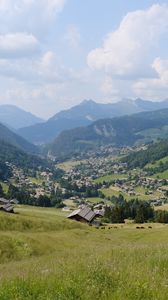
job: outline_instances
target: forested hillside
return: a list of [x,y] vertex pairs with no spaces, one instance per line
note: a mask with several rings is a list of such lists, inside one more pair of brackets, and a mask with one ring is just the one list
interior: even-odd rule
[[2,165],[2,167],[4,167],[4,163],[8,162],[16,166],[25,169],[23,168],[35,169],[40,166],[43,168],[48,166],[49,164],[47,160],[45,159],[43,159],[35,155],[29,154],[12,145],[5,142],[1,142],[0,149],[0,162]]
[[38,148],[34,145],[30,143],[23,138],[16,134],[12,131],[10,130],[5,126],[0,123],[0,143],[4,142],[12,145],[19,148],[20,149],[26,152],[33,153],[38,153]]
[[[58,136],[55,140],[49,147],[49,152],[53,155],[57,157],[64,156],[69,156],[89,150],[97,149],[97,147],[106,145],[110,144],[117,147],[124,146],[131,146],[138,142],[139,143],[151,142],[151,141],[157,139],[153,135],[153,130],[159,128],[162,133],[162,128],[165,132],[165,125],[168,125],[168,109],[156,111],[140,113],[129,116],[120,117],[111,119],[107,119],[99,120],[90,125],[86,127],[82,127],[71,130],[65,131]],[[148,129],[148,137],[146,137],[146,133],[143,132]],[[166,132],[163,136],[168,138],[168,130],[166,136]],[[151,131],[151,135],[149,135],[149,131]]]
[[136,168],[138,167],[143,168],[146,164],[150,163],[154,163],[156,161],[168,156],[168,140],[166,140],[153,144],[149,145],[148,149],[144,150],[141,150],[137,152],[132,153],[129,155],[123,158],[122,161],[127,163],[129,168]]

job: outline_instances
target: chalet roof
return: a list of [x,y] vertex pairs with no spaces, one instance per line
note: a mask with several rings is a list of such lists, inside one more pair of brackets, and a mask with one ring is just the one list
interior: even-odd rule
[[20,202],[16,199],[12,199],[11,201],[10,199],[10,203],[14,204],[18,204]]
[[5,204],[9,203],[9,200],[2,198],[0,198],[0,202],[1,204]]
[[69,218],[71,218],[75,216],[79,216],[83,218],[84,219],[89,222],[93,220],[93,219],[96,215],[96,213],[95,212],[90,209],[92,208],[86,207],[85,207],[81,209],[78,209],[72,212],[68,217]]
[[0,204],[4,204],[3,205],[10,203],[13,204],[17,204],[20,202],[18,200],[14,199],[11,200],[3,198],[0,198]]
[[12,212],[14,208],[14,205],[13,205],[9,203],[10,204],[5,205],[3,209],[7,212]]

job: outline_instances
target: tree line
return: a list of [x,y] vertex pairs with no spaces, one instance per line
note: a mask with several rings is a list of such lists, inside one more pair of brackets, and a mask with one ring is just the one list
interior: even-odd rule
[[58,189],[55,191],[53,190],[50,195],[39,195],[39,197],[34,197],[36,196],[23,188],[19,188],[11,184],[10,184],[7,192],[6,193],[4,192],[1,183],[0,186],[0,197],[4,197],[7,199],[17,199],[19,202],[19,204],[30,205],[44,207],[54,207],[59,208],[64,207],[63,200],[62,190]]
[[123,196],[124,195],[119,195],[119,197],[114,196],[113,199],[113,205],[111,206],[107,206],[105,209],[104,221],[112,223],[124,223],[125,219],[129,219],[134,220],[135,223],[153,222],[164,223],[168,223],[168,212],[163,210],[161,210],[155,211],[154,209],[148,201],[144,201],[136,199],[133,199],[129,201],[126,201]]

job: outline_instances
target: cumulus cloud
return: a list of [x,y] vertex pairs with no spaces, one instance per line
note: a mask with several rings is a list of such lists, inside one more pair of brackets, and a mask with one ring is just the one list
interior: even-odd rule
[[0,31],[1,33],[16,32],[20,31],[20,28],[22,28],[22,31],[34,33],[42,36],[43,32],[47,30],[47,29],[51,23],[55,18],[59,12],[61,12],[65,4],[66,0],[0,0],[0,14],[1,24]]
[[[69,25],[65,35],[61,34],[59,37],[60,45],[55,30],[57,14],[62,10],[66,0],[0,0],[0,17],[1,21],[0,32],[0,101],[13,102],[27,109],[33,107],[34,112],[43,115],[52,114],[53,110],[60,109],[76,104],[83,98],[92,98],[96,100],[106,101],[118,100],[123,97],[141,97],[154,99],[165,98],[168,92],[168,59],[164,50],[168,40],[168,5],[154,5],[146,10],[140,10],[128,13],[122,20],[118,28],[104,37],[101,48],[93,49],[88,55],[87,60],[88,64],[80,68],[74,51],[69,48],[76,49],[80,46],[81,38],[79,28],[75,25]],[[62,61],[61,56],[65,57],[68,67]],[[80,54],[84,53],[83,48]],[[71,69],[70,64],[74,65]],[[68,59],[65,52],[67,51]]]
[[10,34],[0,35],[0,58],[5,57],[22,57],[26,56],[31,55],[38,50],[39,50],[39,43],[37,39],[32,34],[20,33],[12,33]]
[[101,86],[101,91],[102,91],[104,95],[109,95],[113,97],[113,100],[115,96],[118,97],[119,95],[119,91],[116,87],[115,84],[110,76],[106,76]]
[[[1,22],[0,31],[0,78],[1,82],[0,91],[0,103],[14,103],[27,109],[31,109],[38,113],[40,107],[40,114],[47,113],[46,104],[51,96],[51,103],[57,91],[62,90],[63,82],[66,81],[69,75],[69,71],[62,65],[54,51],[54,41],[53,36],[57,19],[57,15],[61,12],[67,0],[0,0],[0,18]],[[49,35],[52,40],[51,42],[49,39]]]
[[[56,83],[50,84],[52,83],[44,83],[43,86],[39,85],[33,85],[28,82],[19,82],[14,78],[8,78],[7,80],[0,76],[1,83],[0,90],[1,96],[3,93],[3,97],[0,96],[1,104],[12,103],[21,107],[28,111],[31,111],[36,114],[45,117],[54,114],[56,110],[57,106],[59,106],[58,98],[56,96],[58,97],[58,93],[62,93],[63,86]],[[54,111],[53,109],[54,106]]]
[[34,65],[34,70],[35,70],[39,73],[37,74],[40,80],[45,82],[49,84],[49,81],[52,85],[55,81],[55,84],[61,84],[72,77],[71,74],[71,70],[66,67],[60,62],[58,57],[57,57],[56,53],[52,51],[47,51],[49,52],[45,52],[38,62]]
[[166,60],[167,59],[156,58],[153,63],[152,67],[155,69],[158,74],[159,79],[158,80],[162,81],[163,84],[168,84],[168,59]]
[[155,52],[158,51],[158,44],[163,35],[168,33],[168,5],[154,5],[146,10],[141,10],[128,13],[123,19],[117,30],[110,33],[106,36],[102,47],[92,50],[88,55],[87,61],[90,68],[98,70],[102,70],[114,77],[126,78],[131,79],[147,77],[155,77],[156,75],[155,69],[151,66],[155,56]]
[[158,57],[154,61],[152,65],[152,67],[157,73],[157,78],[141,79],[133,83],[133,90],[135,94],[135,95],[139,96],[143,94],[146,98],[149,98],[157,100],[167,97],[168,89],[168,59],[162,59]]
[[60,84],[65,81],[72,77],[72,73],[70,69],[66,68],[59,60],[54,52],[48,51],[38,57],[33,58],[28,57],[15,57],[15,59],[7,58],[0,58],[0,76],[4,76],[10,78],[15,78],[19,82],[24,82],[28,84],[44,86],[45,82],[47,84],[51,83]]

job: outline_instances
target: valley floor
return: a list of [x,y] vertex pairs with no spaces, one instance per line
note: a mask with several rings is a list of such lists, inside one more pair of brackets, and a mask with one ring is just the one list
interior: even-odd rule
[[18,207],[16,215],[8,215],[0,212],[0,300],[28,300],[32,299],[45,300],[69,300],[73,299],[90,300],[94,299],[101,300],[125,300],[130,299],[135,300],[146,300],[150,299],[167,300],[168,294],[168,226],[159,224],[144,224],[142,229],[137,229],[135,224],[117,225],[118,226],[111,225],[103,229],[98,229],[73,221],[67,220],[64,212],[54,209],[31,208],[33,207]]

